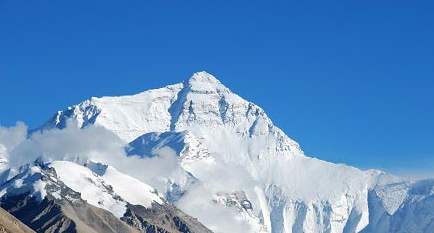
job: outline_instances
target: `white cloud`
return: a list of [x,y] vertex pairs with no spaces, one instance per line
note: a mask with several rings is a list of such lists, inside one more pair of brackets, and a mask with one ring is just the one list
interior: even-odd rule
[[9,166],[17,168],[25,164],[31,163],[40,158],[46,161],[67,160],[82,164],[90,160],[103,163],[114,167],[118,170],[124,173],[132,176],[161,190],[165,189],[165,181],[162,177],[169,178],[177,182],[183,182],[178,179],[187,176],[187,173],[183,176],[179,173],[186,173],[179,166],[178,157],[173,149],[166,147],[155,152],[159,155],[151,158],[143,158],[136,156],[127,156],[125,152],[125,142],[112,132],[100,126],[91,125],[81,130],[75,121],[69,121],[64,129],[56,129],[46,130],[42,132],[35,132],[26,140],[26,129],[25,125],[21,123],[15,127],[2,129],[2,136],[10,140],[5,141],[6,148],[13,148],[9,152]]
[[7,166],[8,164],[9,159],[10,155],[9,155],[12,150],[23,141],[26,139],[27,133],[27,129],[26,125],[22,122],[18,122],[17,121],[16,126],[8,127],[1,127],[0,125],[0,170]]
[[[70,121],[64,129],[54,129],[41,132],[35,132],[26,139],[26,126],[22,123],[18,123],[16,127],[6,128],[0,128],[0,140],[9,153],[9,165],[16,168],[27,163],[31,163],[37,159],[42,158],[47,161],[64,160],[74,161],[80,164],[84,163],[88,160],[92,160],[112,166],[124,173],[132,176],[156,188],[163,193],[167,187],[167,179],[182,185],[188,184],[189,174],[180,167],[179,158],[175,151],[168,146],[155,151],[158,156],[147,158],[142,158],[138,156],[127,156],[124,150],[126,145],[118,136],[102,127],[91,125],[81,130],[74,121]],[[224,192],[231,193],[236,191],[245,190],[252,203],[259,205],[253,189],[257,184],[251,176],[242,167],[226,164],[218,159],[215,164],[205,167],[201,172],[200,181],[196,182],[179,201],[178,206],[183,210],[197,218],[208,226],[229,226],[222,232],[245,232],[250,226],[245,220],[241,219],[237,209],[225,207],[212,201],[213,196],[218,192]]]
[[122,141],[116,135],[101,127],[94,126],[86,128],[82,130],[77,127],[75,122],[70,121],[64,130],[56,129],[48,130],[41,132],[36,132],[31,135],[29,139],[23,141],[10,152],[10,166],[17,167],[31,162],[41,157],[45,159],[56,160],[71,160],[79,162],[89,159],[102,160],[119,160],[124,154]]
[[27,133],[27,126],[22,122],[18,122],[17,121],[16,126],[8,127],[4,127],[0,126],[0,144],[4,146],[10,152],[13,148],[26,139]]

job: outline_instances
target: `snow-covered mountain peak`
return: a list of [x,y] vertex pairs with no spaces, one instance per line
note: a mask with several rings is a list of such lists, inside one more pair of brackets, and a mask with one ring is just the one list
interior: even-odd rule
[[193,74],[193,76],[187,81],[192,85],[201,83],[202,84],[218,85],[222,83],[217,79],[217,78],[210,74],[205,71],[200,71],[202,72],[197,72]]
[[193,93],[206,94],[217,95],[221,97],[222,96],[226,93],[227,94],[232,94],[229,88],[228,88],[212,75],[204,71],[200,72],[194,73],[192,77],[184,82],[183,81],[183,86],[185,94],[189,92]]
[[[245,226],[231,232],[270,232],[274,233],[315,232],[339,233],[344,232],[393,232],[394,222],[401,217],[405,208],[424,209],[423,201],[430,201],[433,195],[431,183],[411,184],[404,180],[376,171],[364,171],[341,164],[334,164],[305,156],[299,145],[273,124],[263,109],[232,92],[213,76],[205,72],[198,72],[184,82],[127,96],[92,98],[58,113],[40,129],[48,129],[52,127],[63,128],[69,119],[76,120],[82,129],[90,125],[102,126],[117,135],[126,142],[128,159],[149,163],[148,171],[135,168],[131,175],[156,189],[169,201],[176,204],[189,214],[200,217],[202,222],[219,232],[229,232],[225,227],[231,219],[226,219],[217,224],[213,217],[207,218],[210,212],[216,211],[215,216],[233,214],[253,228],[249,231]],[[149,205],[146,200],[158,200],[158,196],[151,193],[151,187],[143,186],[142,190],[155,197],[144,200],[129,196],[128,187],[113,185],[113,190],[128,201]],[[88,168],[108,183],[114,168],[101,164],[88,163]],[[428,217],[422,221],[433,223],[432,218]],[[412,229],[413,223],[401,229]],[[406,208],[405,203],[417,203]],[[153,170],[153,166],[166,168]],[[123,176],[117,175],[115,181],[120,177],[124,180]],[[382,218],[387,218],[384,226]],[[129,178],[134,184],[138,181]],[[210,199],[215,202],[210,206]],[[414,217],[409,216],[410,223]],[[379,228],[383,231],[372,231]]]
[[[64,128],[68,119],[75,119],[82,128],[88,125],[99,125],[113,132],[126,142],[130,142],[142,135],[154,132],[167,132],[171,131],[178,132],[189,130],[200,139],[204,137],[203,132],[212,131],[219,135],[224,131],[236,137],[258,138],[269,141],[268,150],[285,151],[292,151],[291,154],[303,154],[297,143],[288,138],[281,130],[274,126],[272,122],[261,108],[233,93],[212,75],[205,72],[197,72],[189,79],[181,83],[167,86],[162,88],[147,91],[134,95],[94,98],[73,106],[64,111],[60,111],[51,118],[41,129],[58,128]],[[233,139],[226,137],[225,141]]]
[[180,93],[180,97],[184,97],[190,93],[204,94],[211,95],[216,95],[220,96],[224,93],[230,93],[230,90],[225,86],[216,78],[212,75],[204,71],[203,71],[192,74],[194,75],[182,83],[182,89]]

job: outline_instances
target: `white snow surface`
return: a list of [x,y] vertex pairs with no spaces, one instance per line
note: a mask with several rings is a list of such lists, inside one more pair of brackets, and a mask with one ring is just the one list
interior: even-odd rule
[[36,200],[41,201],[46,197],[47,193],[45,189],[47,182],[44,182],[41,180],[42,176],[42,172],[40,168],[35,166],[24,166],[21,172],[13,177],[13,179],[10,179],[8,183],[3,183],[0,187],[0,197],[3,197],[23,194],[27,193],[31,196],[36,198]]
[[[331,233],[352,232],[387,232],[397,224],[392,217],[385,225],[380,220],[401,211],[404,204],[427,199],[416,198],[417,194],[410,194],[409,182],[375,170],[365,171],[341,164],[334,164],[305,156],[299,145],[273,124],[271,120],[261,108],[233,93],[213,76],[205,72],[198,72],[185,82],[128,96],[93,98],[55,114],[40,130],[48,130],[53,127],[64,128],[68,119],[75,119],[82,128],[92,125],[102,126],[117,135],[128,144],[129,156],[139,156],[149,161],[158,155],[157,151],[163,148],[170,148],[179,155],[178,165],[183,172],[171,173],[170,177],[126,177],[119,175],[113,167],[109,167],[96,177],[84,167],[69,169],[61,162],[52,162],[62,180],[78,190],[91,202],[97,204],[102,199],[104,208],[119,214],[123,211],[121,202],[117,202],[95,185],[102,183],[109,184],[124,200],[149,206],[148,200],[159,201],[158,196],[149,194],[152,188],[146,185],[136,185],[139,181],[148,182],[157,180],[167,184],[155,186],[181,209],[195,217],[215,232],[263,232],[290,233],[303,232],[308,233],[327,232]],[[430,224],[431,218],[425,218],[423,228],[434,231]],[[180,174],[179,180],[190,180],[187,182],[177,182],[173,175]],[[99,200],[89,194],[97,192]],[[430,197],[431,192],[424,192],[425,197]]]
[[106,184],[110,185],[115,193],[119,195],[125,200],[134,205],[140,205],[150,209],[152,203],[155,202],[159,204],[163,204],[163,200],[155,193],[155,189],[148,185],[132,177],[122,173],[110,166],[108,166],[105,172],[102,177]]
[[112,192],[110,192],[109,187],[102,178],[97,175],[87,168],[74,163],[65,161],[54,161],[50,166],[56,169],[57,177],[64,182],[66,186],[77,192],[81,193],[81,198],[91,204],[98,207],[109,211],[119,218],[126,212],[126,202],[120,198],[116,198],[116,195]]
[[107,168],[98,175],[89,168],[67,161],[54,161],[49,165],[55,169],[58,177],[67,186],[77,192],[81,192],[81,198],[93,205],[111,212],[119,218],[123,216],[126,210],[126,206],[127,202],[136,205],[141,205],[147,208],[151,207],[152,202],[162,204],[162,200],[157,194],[153,193],[154,189],[136,179],[124,174],[109,166],[104,166]]

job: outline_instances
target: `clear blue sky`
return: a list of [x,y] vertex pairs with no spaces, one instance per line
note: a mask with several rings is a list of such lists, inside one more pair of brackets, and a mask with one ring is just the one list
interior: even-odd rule
[[433,1],[369,1],[363,0],[329,1],[96,1],[81,0],[68,1],[0,0],[0,125],[11,126],[18,120],[24,121],[31,127],[39,126],[55,112],[93,96],[133,94],[150,88],[160,87],[187,79],[193,72],[205,70],[213,74],[235,92],[264,108],[276,125],[301,144],[308,155],[335,162],[342,162],[364,168],[378,168],[398,174],[434,175],[434,8]]

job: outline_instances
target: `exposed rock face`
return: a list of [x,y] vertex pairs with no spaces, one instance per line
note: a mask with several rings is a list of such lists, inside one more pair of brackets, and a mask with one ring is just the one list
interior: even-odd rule
[[0,208],[0,233],[35,233],[34,231],[19,220],[2,208]]
[[92,206],[81,200],[76,200],[72,203],[64,200],[60,201],[56,200],[52,200],[48,197],[41,202],[27,195],[18,195],[2,200],[2,207],[33,229],[37,232],[87,232],[92,233],[105,232],[114,233],[118,232],[131,233],[135,232],[133,228],[122,222],[109,212]]
[[201,233],[210,233],[212,232],[195,219],[185,214],[174,206],[169,204],[163,205],[153,204],[152,208],[145,208],[141,206],[133,205],[129,205],[127,211],[122,219],[124,221],[133,226],[137,229],[144,232],[173,232],[194,233],[192,232]]
[[63,200],[62,201],[45,199],[41,202],[26,195],[20,195],[7,198],[2,202],[2,206],[17,218],[22,220],[27,226],[33,229],[37,232],[70,232],[93,233],[136,233],[140,232],[153,233],[173,233],[177,232],[190,233],[202,233],[211,232],[195,219],[184,214],[175,207],[168,205],[162,205],[156,204],[150,209],[139,206],[129,205],[125,214],[121,219],[116,218],[114,215],[107,211],[90,205],[82,201],[76,201],[73,203]]
[[63,200],[62,201],[45,199],[41,202],[27,195],[11,196],[2,201],[2,206],[19,220],[20,218],[28,229],[32,228],[37,232],[70,232],[93,233],[133,233],[144,232],[149,233],[153,232],[170,233],[180,232],[187,233],[201,233],[212,232],[195,219],[183,213],[176,208],[170,205],[162,205],[156,204],[150,209],[139,206],[129,205],[125,214],[121,219],[116,218],[113,214],[103,209],[97,208],[82,201],[76,201],[73,203]]

